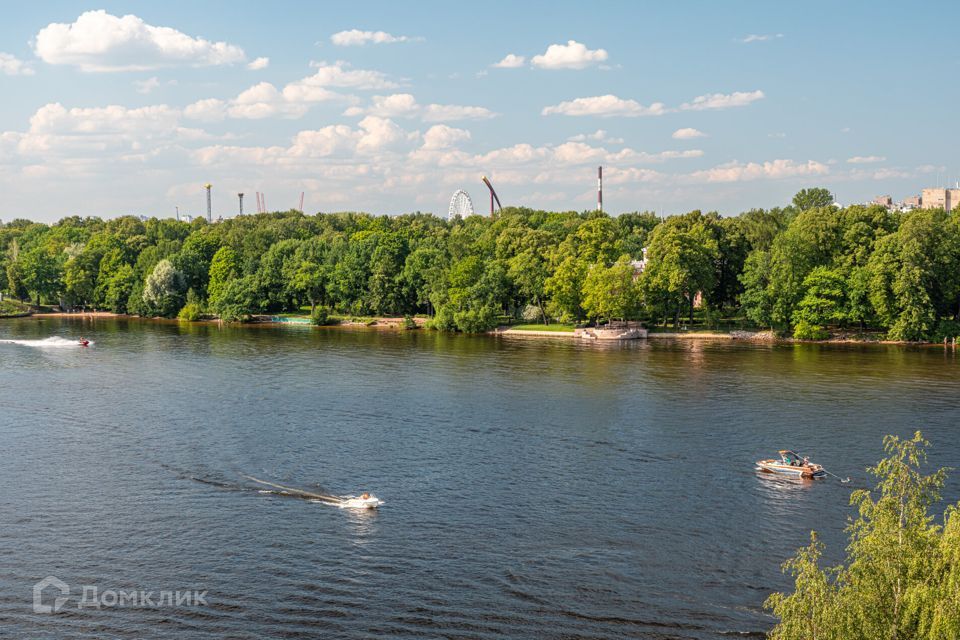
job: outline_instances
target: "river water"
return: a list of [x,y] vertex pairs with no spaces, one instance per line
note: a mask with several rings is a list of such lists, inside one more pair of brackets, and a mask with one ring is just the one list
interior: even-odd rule
[[[922,431],[933,443],[932,464],[960,466],[958,355],[941,347],[770,345],[690,341],[640,341],[619,345],[578,344],[564,339],[509,339],[337,328],[188,326],[132,320],[25,319],[0,322],[0,636],[20,638],[245,638],[382,637],[759,638],[774,624],[761,605],[770,592],[789,586],[778,566],[817,529],[827,544],[829,561],[841,558],[850,489],[868,485],[865,467],[881,457],[883,434]],[[781,448],[796,448],[851,481],[788,482],[757,476],[753,462]],[[244,475],[339,496],[371,490],[387,503],[378,511],[358,512],[259,491]],[[34,612],[33,586],[47,575],[64,581],[70,593],[57,613]],[[91,347],[57,346],[47,339],[82,336],[95,341]],[[956,475],[944,494],[954,502],[960,493]],[[59,592],[52,586],[40,595],[48,606]],[[129,598],[110,607],[120,591]]]

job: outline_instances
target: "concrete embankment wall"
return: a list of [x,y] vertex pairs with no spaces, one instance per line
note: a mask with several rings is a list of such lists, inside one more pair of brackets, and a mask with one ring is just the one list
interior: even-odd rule
[[552,331],[530,330],[508,329],[491,332],[495,335],[518,336],[554,337],[561,338],[571,338],[575,337],[573,331]]

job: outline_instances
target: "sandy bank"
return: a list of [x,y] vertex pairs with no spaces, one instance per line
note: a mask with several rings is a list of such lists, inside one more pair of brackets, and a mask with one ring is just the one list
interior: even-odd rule
[[120,317],[121,314],[117,314],[112,312],[98,311],[94,311],[90,312],[48,312],[44,313],[38,312],[33,313],[33,317],[41,318],[46,317],[59,317],[82,318],[109,318]]

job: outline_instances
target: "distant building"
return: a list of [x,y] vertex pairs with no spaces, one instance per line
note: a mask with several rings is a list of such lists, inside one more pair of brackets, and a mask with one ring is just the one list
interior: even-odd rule
[[921,200],[923,207],[933,209],[938,208],[947,211],[951,211],[960,206],[960,189],[956,188],[952,189],[942,188],[926,188],[922,190]]
[[647,263],[647,249],[645,246],[642,250],[642,260],[632,260],[631,265],[633,268],[634,274],[633,276],[635,280],[643,273],[646,267]]
[[904,198],[901,204],[903,208],[911,209],[916,208],[920,208],[922,204],[922,199],[920,195]]
[[889,195],[881,195],[883,196],[878,196],[873,199],[872,203],[875,204],[887,207],[893,207],[893,198]]

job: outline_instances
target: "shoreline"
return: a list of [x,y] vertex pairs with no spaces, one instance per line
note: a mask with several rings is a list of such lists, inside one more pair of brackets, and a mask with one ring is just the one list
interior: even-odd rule
[[106,318],[135,317],[117,313],[102,311],[78,312],[64,312],[31,312],[29,317],[35,317],[39,318],[46,317],[65,317],[88,318]]
[[[730,332],[649,332],[646,338],[639,339],[706,340],[731,341],[760,344],[882,345],[957,348],[953,343],[897,341],[880,339],[855,339],[848,337],[840,337],[823,340],[801,340],[777,337],[768,331],[757,332],[734,331]],[[0,316],[0,320],[7,319],[44,318],[91,319],[130,319],[168,323],[205,324],[220,323],[216,318],[200,320],[192,322],[165,318],[153,318],[102,311],[84,312],[31,312],[14,315]],[[554,331],[517,329],[507,328],[494,329],[477,335],[486,335],[495,337],[534,338],[555,338],[578,339],[573,331]],[[317,328],[335,328],[404,329],[404,317],[378,317],[363,321],[343,321],[336,324],[324,325]],[[227,323],[240,325],[280,326],[290,324],[315,326],[304,322],[287,322],[268,319],[273,316],[255,316],[253,321],[246,323]],[[418,329],[423,329],[428,319],[414,317]],[[308,316],[286,316],[299,319],[308,319]]]

